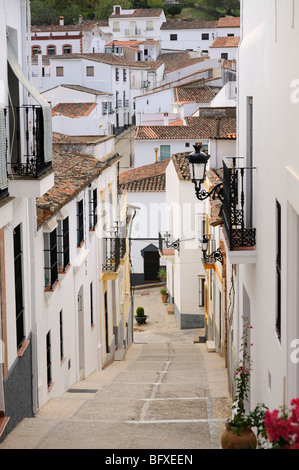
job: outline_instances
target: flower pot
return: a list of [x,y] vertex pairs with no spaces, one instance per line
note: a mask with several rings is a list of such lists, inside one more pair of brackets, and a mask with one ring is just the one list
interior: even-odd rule
[[143,324],[145,324],[148,317],[147,315],[140,316],[136,315],[135,318],[138,325]]
[[163,303],[167,303],[168,298],[168,294],[166,292],[165,294],[161,294],[161,298]]
[[231,426],[229,428],[226,423],[226,428],[221,437],[221,445],[222,449],[255,449],[257,444],[257,440],[255,435],[251,428],[243,429],[237,434],[236,430]]

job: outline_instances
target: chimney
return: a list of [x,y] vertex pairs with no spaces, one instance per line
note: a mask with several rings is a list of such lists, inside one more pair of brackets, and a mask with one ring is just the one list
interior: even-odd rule
[[79,15],[79,21],[78,19],[80,25],[81,24],[83,23],[83,16],[81,15]]
[[62,16],[60,16],[59,21],[59,25],[62,26],[64,25],[64,17]]
[[168,113],[169,112],[165,112],[164,115],[164,125],[168,125],[169,124]]
[[158,148],[154,148],[155,154],[155,161],[157,164],[158,160]]

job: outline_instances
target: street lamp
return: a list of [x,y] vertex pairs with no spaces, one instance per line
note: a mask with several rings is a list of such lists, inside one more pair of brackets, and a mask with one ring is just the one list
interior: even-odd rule
[[203,189],[201,191],[201,186],[204,182],[206,177],[206,165],[211,156],[201,151],[202,144],[203,143],[199,142],[194,144],[195,151],[187,156],[188,162],[189,160],[189,165],[191,180],[194,183],[196,196],[201,201],[211,197],[214,199],[218,197],[222,203],[223,200],[223,185],[224,184],[220,183],[214,186],[210,192]]
[[222,265],[222,256],[221,249],[219,248],[213,251],[212,253],[208,254],[210,243],[213,240],[209,239],[206,235],[203,235],[202,244],[202,250],[205,263],[214,263],[215,261],[219,261]]
[[165,243],[167,248],[171,248],[177,250],[179,253],[180,249],[180,240],[178,239],[173,242],[170,242],[170,234],[167,230],[167,232],[165,232],[164,237]]

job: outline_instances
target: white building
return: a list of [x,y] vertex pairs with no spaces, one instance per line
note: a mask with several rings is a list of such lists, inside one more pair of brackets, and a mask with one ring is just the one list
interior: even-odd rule
[[[252,172],[252,184],[247,179],[246,194],[246,223],[256,229],[256,260],[248,253],[247,265],[238,261],[238,253],[228,251],[229,262],[237,264],[238,280],[238,306],[240,314],[234,318],[233,327],[235,338],[240,338],[241,316],[247,314],[253,327],[251,331],[253,369],[250,396],[252,407],[258,402],[264,402],[271,409],[290,404],[291,399],[299,396],[298,341],[299,336],[298,309],[298,248],[299,186],[298,181],[299,167],[297,151],[298,147],[298,62],[293,60],[290,46],[297,43],[299,35],[299,14],[294,2],[259,2],[255,0],[242,0],[241,5],[242,31],[239,54],[238,101],[239,114],[237,155],[244,156],[244,165],[255,168]],[[274,136],[278,134],[288,136],[288,147],[284,152]],[[250,72],[254,69],[261,71],[256,76]]]
[[83,21],[82,16],[79,16],[79,20],[77,24],[73,25],[64,25],[64,17],[60,17],[58,25],[45,25],[37,26],[35,25],[31,27],[31,54],[34,55],[38,53],[45,55],[59,55],[73,53],[100,53],[105,52],[105,44],[111,39],[112,35],[108,30],[108,21]]
[[210,59],[221,59],[233,61],[236,61],[238,52],[238,48],[240,41],[240,37],[235,37],[230,36],[226,37],[218,37],[215,39],[210,47]]
[[162,24],[166,21],[163,9],[159,8],[155,9],[139,9],[123,10],[121,6],[114,5],[113,13],[108,17],[109,25],[113,35],[113,40],[123,41],[132,39],[145,40],[149,39],[154,40],[160,39],[160,29]]
[[119,186],[121,194],[126,194],[128,204],[138,208],[134,218],[134,222],[130,236],[132,270],[131,271],[131,281],[132,285],[139,285],[158,282],[158,272],[163,263],[159,254],[159,232],[164,233],[166,230],[166,216],[167,212],[166,208],[165,191],[165,174],[169,159],[126,171],[120,174],[119,181]]
[[[17,0],[5,1],[0,5],[0,43],[1,47],[0,96],[0,192],[1,199],[0,210],[0,259],[1,283],[0,322],[1,365],[0,372],[0,438],[12,429],[25,417],[32,417],[38,408],[37,329],[37,314],[35,299],[35,279],[34,261],[35,257],[34,238],[35,216],[35,200],[51,188],[54,182],[54,173],[52,167],[52,145],[51,108],[29,81],[30,73],[28,68],[30,53],[29,36],[30,32],[28,3]],[[32,132],[33,125],[36,133]]]
[[189,50],[198,52],[200,56],[211,56],[211,52],[210,48],[215,39],[219,37],[227,37],[240,36],[240,18],[232,17],[224,17],[216,21],[209,21],[181,19],[168,21],[161,26],[161,46],[162,52],[172,51]]
[[107,93],[85,87],[73,85],[61,85],[41,93],[50,104],[51,102],[53,119],[52,123],[53,131],[69,135],[107,135],[113,133],[114,123],[111,116],[113,113],[113,94]]

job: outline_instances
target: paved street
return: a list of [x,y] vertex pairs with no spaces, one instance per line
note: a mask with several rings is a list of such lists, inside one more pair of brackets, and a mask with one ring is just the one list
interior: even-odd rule
[[149,316],[146,325],[135,327],[135,342],[128,350],[123,360],[117,360],[103,370],[95,372],[83,381],[77,383],[61,397],[51,400],[40,410],[35,418],[23,420],[0,445],[0,449],[215,449],[220,448],[220,436],[223,429],[225,419],[229,416],[231,403],[227,389],[226,372],[223,359],[216,353],[209,353],[204,343],[193,343],[193,336],[199,331],[193,330],[179,330],[173,314],[168,314],[159,294],[158,288],[135,292],[135,307],[142,305]]

